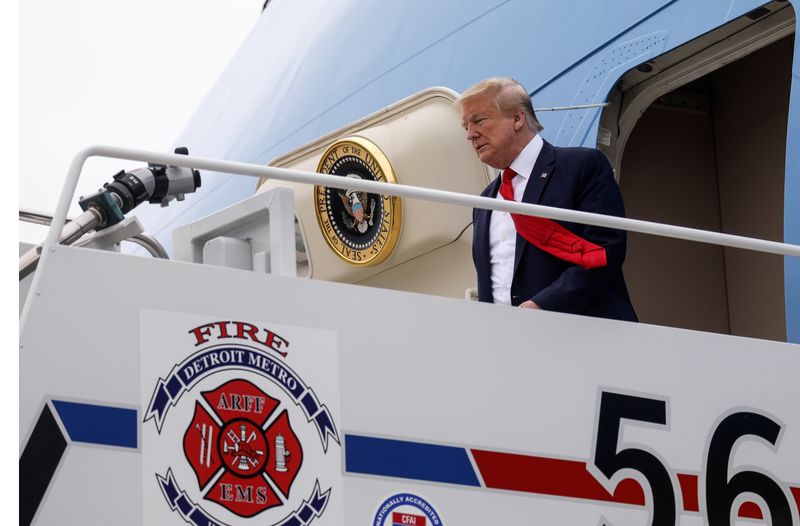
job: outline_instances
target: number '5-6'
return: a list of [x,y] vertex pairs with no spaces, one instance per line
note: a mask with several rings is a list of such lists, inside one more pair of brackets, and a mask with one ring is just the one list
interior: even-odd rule
[[[754,494],[763,499],[773,526],[793,526],[791,503],[783,486],[762,472],[739,470],[728,479],[730,455],[735,444],[742,437],[751,436],[775,445],[781,429],[780,425],[768,417],[752,411],[740,411],[729,415],[722,420],[713,432],[705,461],[705,502],[700,502],[700,511],[706,515],[708,526],[730,526],[732,508],[737,497],[745,493]],[[669,470],[655,454],[638,448],[617,449],[623,419],[659,425],[667,425],[666,401],[637,396],[603,391],[601,396],[593,464],[605,478],[607,484],[619,470],[629,469],[639,472],[649,484],[652,496],[651,526],[672,526],[677,524],[678,512],[672,476]]]

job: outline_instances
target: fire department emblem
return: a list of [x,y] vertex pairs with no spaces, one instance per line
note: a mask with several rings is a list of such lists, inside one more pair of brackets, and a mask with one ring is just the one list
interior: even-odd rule
[[183,442],[185,456],[192,468],[205,498],[219,504],[239,516],[251,517],[280,504],[290,496],[291,487],[302,465],[302,447],[290,424],[287,411],[280,409],[279,401],[271,397],[250,382],[243,380],[233,380],[212,391],[203,392],[202,397],[208,404],[195,403],[194,416],[186,430]]
[[[324,237],[329,245],[339,257],[354,265],[375,265],[385,260],[391,253],[399,238],[402,211],[400,198],[349,189],[343,190],[315,185],[315,208],[318,221]],[[386,157],[371,141],[358,137],[350,137],[333,144],[324,151],[316,171],[358,180],[385,181],[396,183],[393,170]]]
[[[255,326],[241,322],[215,322],[193,330],[197,345],[212,343],[190,355],[157,382],[144,421],[152,421],[165,450],[172,451],[162,472],[156,474],[156,481],[169,507],[186,522],[199,526],[232,526],[248,523],[249,518],[264,526],[307,526],[324,513],[333,488],[319,472],[320,466],[333,466],[339,453],[329,451],[331,444],[340,442],[332,416],[313,390],[283,359],[288,341],[266,330],[261,341]],[[237,335],[263,344],[275,353],[250,345],[232,345],[228,342]],[[210,333],[218,330],[226,344],[214,346]]]

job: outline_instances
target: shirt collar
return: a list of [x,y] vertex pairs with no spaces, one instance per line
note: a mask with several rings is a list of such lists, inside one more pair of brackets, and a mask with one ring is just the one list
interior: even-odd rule
[[519,175],[527,180],[532,172],[534,166],[543,146],[543,140],[538,133],[537,133],[525,147],[510,165],[510,168]]

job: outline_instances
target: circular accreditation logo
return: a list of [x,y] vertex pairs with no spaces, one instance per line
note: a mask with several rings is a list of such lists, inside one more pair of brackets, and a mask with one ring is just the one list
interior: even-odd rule
[[158,449],[164,452],[164,469],[154,475],[167,505],[185,521],[196,526],[240,524],[242,519],[257,518],[258,524],[266,526],[308,525],[324,513],[332,490],[327,472],[336,464],[338,453],[329,446],[340,442],[333,418],[314,390],[277,354],[250,346],[225,344],[206,347],[190,355],[157,382],[144,421],[152,421],[158,433]]
[[[315,186],[314,190],[316,215],[325,240],[338,256],[353,265],[374,265],[383,261],[391,254],[399,238],[402,213],[401,198],[352,190]],[[337,142],[325,149],[316,171],[358,180],[397,182],[393,170],[386,157],[374,143],[359,137],[351,137]]]
[[442,520],[431,504],[422,497],[408,493],[402,493],[391,496],[380,505],[372,522],[372,526],[443,526]]

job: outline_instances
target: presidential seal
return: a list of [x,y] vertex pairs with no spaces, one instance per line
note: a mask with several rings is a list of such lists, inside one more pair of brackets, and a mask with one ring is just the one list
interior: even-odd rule
[[[315,186],[314,190],[316,215],[325,240],[338,256],[353,265],[375,265],[385,260],[391,253],[399,238],[402,213],[401,198],[358,191]],[[393,170],[386,157],[375,144],[361,137],[350,137],[334,143],[324,151],[316,171],[349,178],[363,180],[397,182]]]

